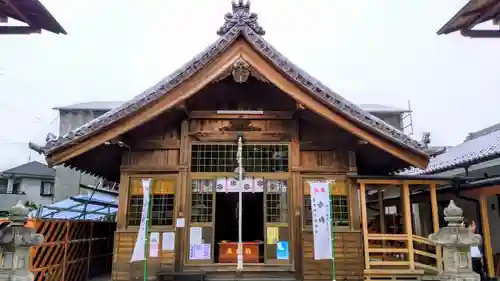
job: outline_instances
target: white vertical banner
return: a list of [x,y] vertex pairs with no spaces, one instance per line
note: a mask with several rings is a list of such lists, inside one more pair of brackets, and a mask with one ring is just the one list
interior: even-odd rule
[[141,218],[140,225],[136,242],[132,253],[131,262],[145,260],[145,255],[147,228],[149,221],[149,209],[150,191],[151,179],[142,179],[143,198],[143,202]]
[[311,182],[310,187],[311,201],[314,238],[314,260],[328,259],[332,259],[332,237],[330,217],[330,209],[329,182]]

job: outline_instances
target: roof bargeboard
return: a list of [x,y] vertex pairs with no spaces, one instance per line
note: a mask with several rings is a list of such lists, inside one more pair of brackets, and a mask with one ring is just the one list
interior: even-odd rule
[[[497,0],[468,0],[468,2],[445,24],[437,31],[437,35],[445,34],[449,34],[460,30],[463,34],[467,36],[467,31],[471,30],[476,26],[482,23],[490,20],[495,19],[499,16],[500,12],[500,2]],[[496,32],[499,30],[493,30]],[[474,37],[473,35],[468,37]]]
[[[231,67],[236,60],[243,59],[257,71],[282,90],[307,107],[359,137],[412,165],[425,168],[428,162],[428,157],[419,143],[393,127],[346,100],[295,65],[262,38],[264,31],[257,23],[257,15],[250,12],[250,5],[240,0],[238,4],[233,2],[233,13],[226,14],[224,24],[218,31],[219,39],[178,70],[138,96],[71,132],[56,139],[48,141],[43,150],[52,165],[60,164],[124,133],[150,120],[196,93],[224,71]],[[184,91],[178,90],[181,85]]]

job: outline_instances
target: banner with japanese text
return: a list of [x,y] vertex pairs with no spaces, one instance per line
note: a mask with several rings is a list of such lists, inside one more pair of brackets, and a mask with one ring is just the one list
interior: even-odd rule
[[143,197],[143,201],[141,218],[140,225],[136,242],[132,253],[131,262],[138,261],[146,259],[145,252],[146,254],[147,240],[146,242],[147,236],[147,227],[149,219],[149,207],[150,191],[151,179],[142,179]]
[[332,259],[332,233],[330,217],[330,201],[329,182],[311,182],[310,187],[312,214],[313,225],[314,251],[314,260]]

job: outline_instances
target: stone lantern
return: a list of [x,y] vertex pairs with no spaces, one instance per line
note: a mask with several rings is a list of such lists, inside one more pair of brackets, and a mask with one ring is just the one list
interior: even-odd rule
[[442,246],[443,252],[443,272],[439,273],[440,280],[480,281],[480,276],[472,270],[472,263],[470,251],[471,246],[479,246],[482,242],[481,235],[475,234],[469,229],[463,226],[463,210],[456,205],[452,199],[447,208],[444,209],[445,220],[448,225],[439,229],[438,233],[430,234],[428,238],[437,245]]
[[20,200],[17,204],[10,209],[9,219],[11,223],[6,227],[0,230],[0,280],[13,281],[33,281],[33,274],[29,270],[30,256],[29,258],[30,247],[39,245],[43,243],[44,239],[43,235],[37,234],[34,229],[27,227],[24,225],[29,209],[23,205]]

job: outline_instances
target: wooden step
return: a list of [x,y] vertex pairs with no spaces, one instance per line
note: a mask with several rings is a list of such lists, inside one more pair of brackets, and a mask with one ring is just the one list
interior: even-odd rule
[[296,281],[295,274],[294,272],[244,272],[240,273],[236,272],[207,272],[206,275],[205,280],[210,281],[276,281],[280,280],[287,281]]
[[376,276],[374,275],[380,276],[401,275],[415,276],[424,274],[424,270],[416,269],[417,270],[401,269],[393,269],[387,268],[389,269],[365,269],[364,272],[364,276],[369,275]]
[[421,270],[397,269],[394,268],[392,269],[370,269],[364,270],[364,279],[368,281],[420,281],[425,271]]

